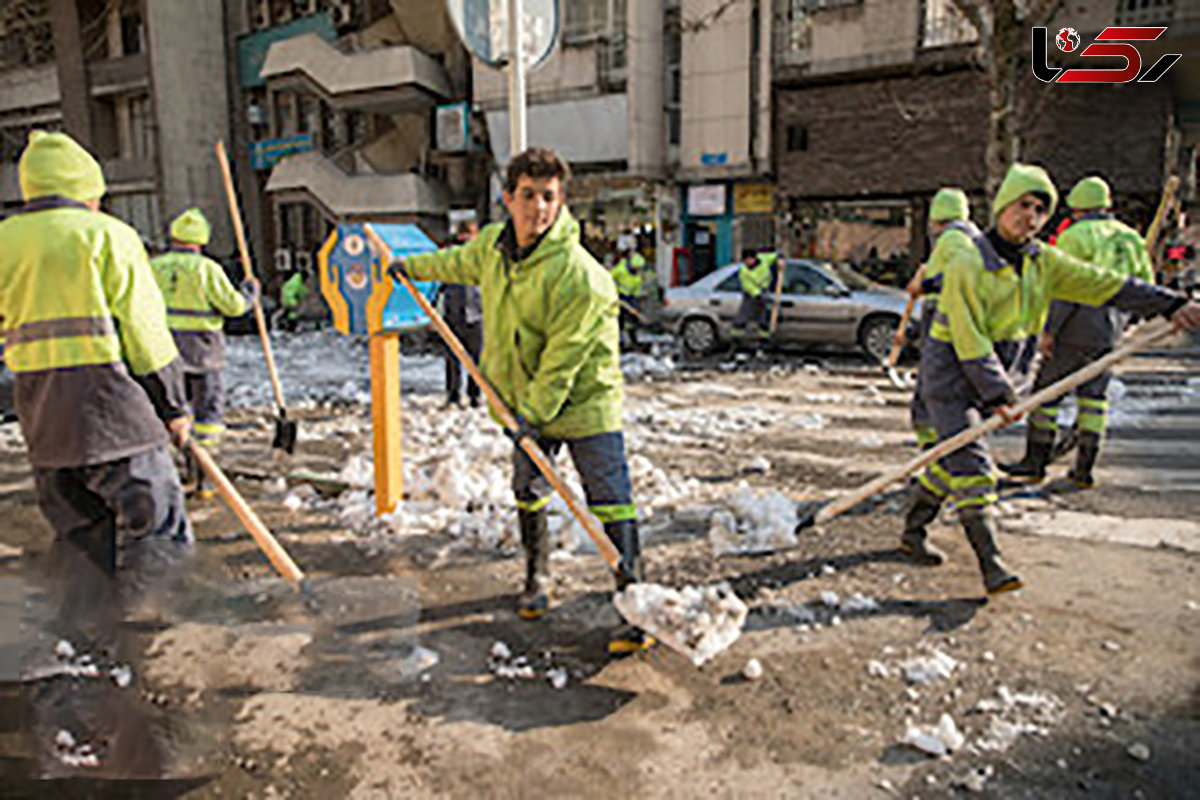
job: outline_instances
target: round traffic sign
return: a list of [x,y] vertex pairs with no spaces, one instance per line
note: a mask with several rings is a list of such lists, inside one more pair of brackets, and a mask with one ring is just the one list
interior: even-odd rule
[[[493,67],[505,67],[510,59],[508,29],[508,0],[447,0],[447,9],[460,37],[471,54]],[[559,35],[561,24],[558,0],[522,0],[522,18],[521,39],[524,65],[528,68],[535,68],[545,61],[553,50]]]

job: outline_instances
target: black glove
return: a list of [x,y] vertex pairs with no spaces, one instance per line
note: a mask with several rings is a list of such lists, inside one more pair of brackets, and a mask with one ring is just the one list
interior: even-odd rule
[[390,264],[388,268],[388,272],[395,280],[399,280],[399,275],[411,281],[414,279],[405,267],[405,263],[403,259],[398,259]]
[[261,302],[261,283],[255,278],[250,278],[242,282],[240,288],[241,292],[251,304],[257,304]]
[[517,426],[515,430],[506,427],[503,432],[515,445],[519,446],[521,441],[527,437],[537,438],[539,433],[536,427],[531,424],[522,416],[518,415],[516,418]]

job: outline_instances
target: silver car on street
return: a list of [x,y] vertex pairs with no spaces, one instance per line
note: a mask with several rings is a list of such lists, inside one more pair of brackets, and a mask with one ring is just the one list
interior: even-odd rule
[[[777,345],[811,346],[824,345],[859,349],[873,361],[884,361],[890,351],[893,335],[902,317],[908,297],[902,291],[877,284],[848,267],[816,260],[792,259],[787,261],[780,301],[779,321],[775,341]],[[689,286],[667,289],[660,317],[663,324],[678,336],[685,351],[693,355],[706,355],[735,340],[732,325],[742,299],[738,276],[739,262],[719,268]]]

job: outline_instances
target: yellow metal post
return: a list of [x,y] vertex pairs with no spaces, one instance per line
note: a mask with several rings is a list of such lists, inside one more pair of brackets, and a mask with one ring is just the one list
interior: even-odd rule
[[402,498],[403,487],[401,441],[401,429],[399,335],[395,333],[377,332],[370,336],[370,358],[376,510],[378,514],[391,513]]

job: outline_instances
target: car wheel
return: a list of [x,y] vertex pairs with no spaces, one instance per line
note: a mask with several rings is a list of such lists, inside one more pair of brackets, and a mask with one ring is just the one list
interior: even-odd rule
[[860,347],[868,358],[877,363],[884,363],[890,354],[894,336],[899,320],[889,316],[874,316],[867,319],[861,325],[858,338]]
[[716,326],[709,320],[698,317],[686,319],[680,330],[680,337],[684,348],[689,354],[699,356],[707,355],[715,349],[718,343],[718,335]]

